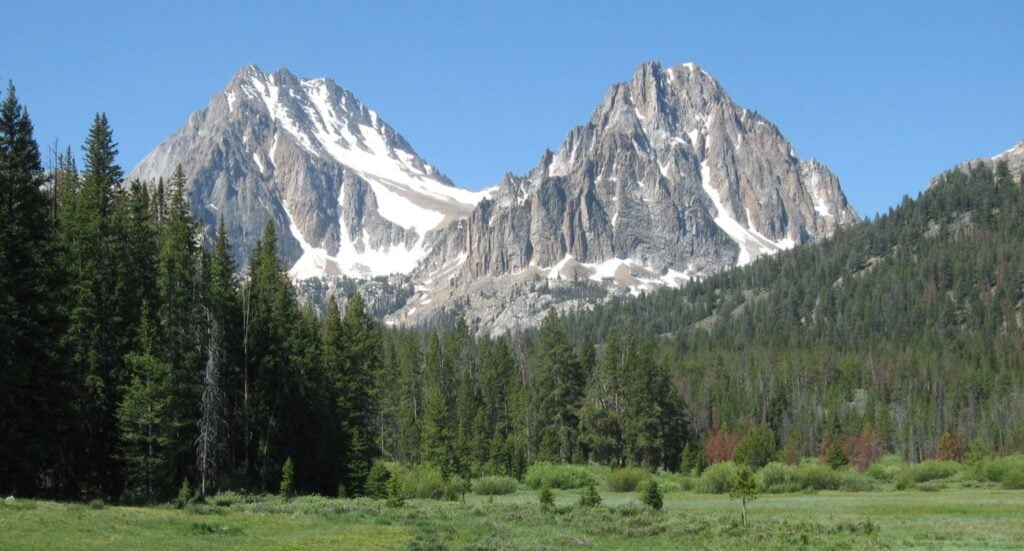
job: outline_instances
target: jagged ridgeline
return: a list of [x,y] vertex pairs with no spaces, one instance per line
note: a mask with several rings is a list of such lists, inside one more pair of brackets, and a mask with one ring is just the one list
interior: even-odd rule
[[588,122],[572,130],[557,152],[544,152],[538,165],[525,176],[508,175],[494,187],[477,192],[461,189],[418,155],[406,140],[349,92],[328,79],[301,79],[282,69],[269,75],[252,66],[244,67],[210,103],[142,161],[129,177],[154,181],[183,165],[193,212],[206,226],[208,239],[222,216],[239,269],[243,269],[263,227],[270,220],[278,229],[281,256],[294,280],[321,280],[301,287],[315,304],[324,302],[321,290],[350,286],[351,281],[367,282],[371,310],[397,324],[442,323],[464,315],[473,328],[494,334],[537,324],[550,306],[566,309],[602,302],[614,294],[636,294],[664,286],[673,287],[833,233],[838,227],[858,220],[832,173],[820,162],[801,160],[776,127],[754,111],[738,106],[706,71],[690,63],[664,69],[656,63],[640,65],[630,81],[613,85]]
[[855,436],[862,431],[878,431],[884,447],[916,460],[932,455],[943,432],[960,434],[980,452],[1008,452],[1024,447],[1024,413],[1019,406],[1024,376],[1019,364],[1024,350],[1024,199],[1021,180],[1024,142],[996,158],[968,162],[941,176],[916,201],[909,198],[876,219],[842,229],[831,239],[782,253],[674,290],[660,290],[636,299],[617,299],[590,312],[574,315],[566,323],[578,340],[588,337],[600,342],[623,327],[647,336],[659,335],[666,354],[676,364],[694,431],[705,432],[716,426],[739,428],[767,422],[785,442],[816,441],[826,432]]

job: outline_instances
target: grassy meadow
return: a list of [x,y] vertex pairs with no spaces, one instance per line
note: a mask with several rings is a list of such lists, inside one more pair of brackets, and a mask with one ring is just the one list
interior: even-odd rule
[[0,549],[470,549],[668,549],[691,548],[724,549],[826,549],[886,548],[1013,549],[1024,543],[1024,492],[993,487],[961,487],[938,490],[880,490],[861,492],[828,491],[762,495],[750,505],[751,526],[742,527],[738,503],[725,495],[673,491],[665,494],[663,511],[653,511],[638,503],[636,492],[602,492],[603,504],[590,509],[577,506],[580,490],[555,490],[555,507],[545,511],[537,504],[537,493],[524,487],[512,494],[497,496],[466,495],[463,503],[410,498],[399,508],[388,507],[383,500],[301,497],[286,501],[274,496],[184,506],[135,507],[20,500],[0,506]]

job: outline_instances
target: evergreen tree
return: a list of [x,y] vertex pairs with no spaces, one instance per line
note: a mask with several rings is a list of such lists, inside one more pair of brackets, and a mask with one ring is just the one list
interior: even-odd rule
[[135,331],[120,316],[124,310],[115,300],[125,296],[116,292],[122,286],[113,216],[123,171],[115,162],[117,151],[106,115],[98,114],[94,121],[85,144],[85,167],[80,184],[63,190],[60,232],[62,263],[71,278],[63,302],[68,322],[62,345],[73,373],[72,384],[75,388],[73,405],[79,433],[73,446],[81,452],[75,462],[73,479],[85,494],[120,495],[121,470],[115,454],[118,444],[115,414],[126,379],[124,360]]
[[446,476],[458,471],[458,461],[454,444],[456,423],[451,408],[450,390],[452,385],[453,375],[450,371],[451,364],[446,361],[441,345],[441,341],[435,332],[430,333],[426,357],[425,389],[426,393],[421,436],[421,458],[439,467]]
[[663,498],[658,484],[656,480],[652,479],[645,482],[641,494],[641,501],[646,505],[656,511],[660,511],[663,506]]
[[203,371],[204,349],[207,342],[206,331],[198,330],[207,326],[203,310],[203,281],[201,269],[201,251],[196,240],[198,229],[185,197],[185,179],[182,169],[178,165],[172,179],[172,196],[161,232],[156,283],[159,305],[158,314],[160,337],[160,355],[170,367],[170,402],[168,410],[173,428],[172,443],[174,463],[179,478],[190,474],[196,458],[194,447],[198,437],[202,383],[200,375]]
[[40,474],[55,468],[62,444],[67,399],[62,361],[51,345],[60,330],[56,289],[61,285],[51,259],[55,252],[49,196],[43,188],[45,182],[32,124],[25,108],[18,102],[13,84],[9,86],[0,108],[0,259],[0,413],[0,490],[22,495],[34,493],[42,481]]
[[342,482],[352,495],[361,495],[373,459],[376,455],[373,411],[376,406],[375,381],[381,370],[381,338],[375,323],[366,312],[362,297],[357,292],[348,296],[344,317],[339,319],[340,314],[335,306],[329,306],[328,317],[325,328],[325,364],[336,389],[337,403],[345,445],[342,461]]
[[170,367],[154,354],[156,338],[149,322],[148,305],[144,304],[139,351],[131,353],[125,358],[130,377],[117,410],[118,426],[121,440],[120,455],[125,465],[126,493],[129,499],[153,502],[168,495],[172,495],[175,475],[170,447],[173,430],[168,410],[170,403]]
[[570,344],[564,322],[553,308],[547,314],[540,327],[537,354],[537,384],[534,389],[538,394],[537,404],[544,419],[549,420],[542,426],[540,458],[557,459],[566,462],[577,460],[579,413],[586,383],[586,377]]

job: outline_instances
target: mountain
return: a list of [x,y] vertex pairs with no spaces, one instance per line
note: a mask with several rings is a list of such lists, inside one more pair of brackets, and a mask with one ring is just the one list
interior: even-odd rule
[[223,217],[239,263],[243,266],[268,220],[278,226],[281,255],[296,279],[341,275],[358,278],[412,272],[429,251],[427,233],[456,219],[465,218],[488,192],[472,192],[455,187],[448,178],[417,155],[405,139],[352,94],[328,79],[299,79],[283,68],[268,75],[252,65],[242,68],[223,91],[214,96],[207,107],[191,116],[186,125],[145,157],[128,177],[152,181],[170,174],[178,163],[183,166],[195,212],[209,229],[211,239],[218,217]]
[[278,225],[282,256],[294,279],[307,280],[311,295],[327,293],[336,277],[359,280],[388,275],[370,283],[384,299],[392,291],[408,298],[374,310],[395,323],[431,323],[464,314],[475,328],[496,332],[536,323],[547,307],[584,308],[618,294],[635,294],[663,286],[677,286],[831,234],[840,226],[859,220],[833,175],[821,162],[801,160],[776,127],[755,112],[736,105],[709,74],[692,63],[664,69],[654,62],[640,66],[629,83],[614,84],[587,124],[573,129],[557,152],[545,151],[536,167],[524,176],[508,175],[493,188],[477,192],[461,189],[415,153],[407,141],[350,93],[327,79],[300,79],[283,69],[267,75],[254,66],[243,67],[221,93],[140,163],[129,177],[153,181],[183,164],[194,209],[211,232],[222,215],[241,266],[268,220]]
[[587,124],[573,129],[557,153],[545,152],[536,168],[524,177],[507,175],[492,193],[476,207],[465,226],[450,226],[445,233],[458,232],[464,247],[419,273],[422,291],[394,319],[408,322],[427,319],[439,310],[469,310],[472,322],[501,330],[536,323],[548,305],[581,306],[558,298],[549,289],[559,281],[586,282],[634,294],[661,286],[676,286],[833,233],[838,226],[859,220],[833,174],[818,161],[802,161],[776,127],[756,113],[736,105],[709,74],[692,63],[666,69],[649,62],[637,69],[631,82],[613,85]]

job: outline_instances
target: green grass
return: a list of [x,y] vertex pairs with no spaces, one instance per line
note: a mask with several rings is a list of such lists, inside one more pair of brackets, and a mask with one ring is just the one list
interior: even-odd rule
[[168,507],[137,508],[18,500],[13,506],[0,503],[0,549],[391,549],[639,549],[676,549],[681,548],[740,549],[978,548],[1011,549],[1023,541],[1024,492],[989,487],[944,489],[934,492],[892,490],[850,493],[835,491],[761,496],[750,505],[751,527],[739,526],[739,504],[723,495],[672,492],[665,495],[665,511],[655,513],[638,504],[636,493],[602,493],[603,505],[588,510],[576,507],[580,491],[555,490],[555,509],[542,512],[535,491],[522,490],[505,496],[467,496],[465,504],[413,499],[397,510],[370,499],[343,500],[304,496],[286,503],[277,498],[235,501],[229,506],[201,505],[180,510]]

